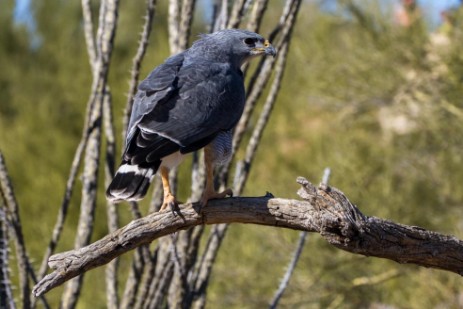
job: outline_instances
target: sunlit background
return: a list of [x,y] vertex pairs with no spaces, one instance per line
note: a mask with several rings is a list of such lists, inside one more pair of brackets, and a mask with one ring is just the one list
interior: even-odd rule
[[[279,197],[297,198],[296,176],[304,176],[317,184],[326,166],[332,169],[330,184],[342,190],[365,214],[463,237],[463,35],[461,2],[454,0],[421,0],[412,8],[406,6],[412,1],[344,1],[304,1],[299,14],[281,92],[254,164],[245,195],[259,196],[268,191]],[[38,267],[52,231],[75,149],[80,138],[91,79],[82,28],[80,1],[22,0],[0,2],[0,149],[5,156],[20,207],[26,240],[34,266]],[[306,246],[289,286],[281,301],[281,308],[463,308],[462,278],[455,274],[346,253],[332,247],[317,235],[309,235]],[[247,225],[231,225],[215,267],[208,296],[207,308],[259,308],[266,307],[279,283],[296,244],[298,232]],[[120,133],[132,58],[135,53],[145,7],[144,1],[122,1],[109,82],[113,92],[116,126]],[[158,7],[153,34],[142,70],[143,77],[169,55],[166,24],[167,6],[162,0]],[[83,295],[78,308],[105,307],[103,268],[86,273]],[[72,249],[79,204],[78,193],[74,198],[59,251]],[[207,22],[211,17],[210,0],[198,1],[193,36],[205,31]],[[262,35],[268,35],[283,1],[270,1],[267,16],[261,28]],[[97,240],[107,234],[102,187],[96,228],[92,239]],[[128,223],[131,217],[127,208],[121,204],[122,225]],[[57,304],[62,288],[48,293]],[[188,196],[189,186],[180,187],[181,200]],[[181,179],[188,179],[188,163],[181,170]],[[117,134],[119,148],[122,137]]]

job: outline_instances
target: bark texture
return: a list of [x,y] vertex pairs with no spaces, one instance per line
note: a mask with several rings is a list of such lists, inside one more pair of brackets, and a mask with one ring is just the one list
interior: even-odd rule
[[238,197],[212,201],[201,210],[198,203],[182,204],[176,213],[169,211],[157,212],[133,221],[124,227],[83,248],[53,255],[49,260],[49,266],[55,270],[35,286],[33,292],[35,296],[39,296],[66,281],[91,269],[105,264],[120,255],[142,245],[147,244],[160,237],[198,225],[226,223],[243,223],[265,225],[318,233],[331,244],[339,248],[353,253],[390,259],[400,263],[411,263],[426,267],[431,267],[463,274],[463,241],[453,237],[426,230],[420,227],[403,225],[379,218],[364,216],[356,206],[352,204],[342,192],[332,187],[324,185],[316,187],[304,178],[297,178],[302,187],[298,192],[303,200],[295,200],[276,198],[270,196],[258,197]]

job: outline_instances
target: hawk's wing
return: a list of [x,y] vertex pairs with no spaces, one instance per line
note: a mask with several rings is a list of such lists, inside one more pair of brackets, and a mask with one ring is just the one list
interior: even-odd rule
[[134,110],[131,118],[124,159],[134,164],[151,164],[170,154],[179,150],[183,153],[194,151],[208,144],[221,131],[230,129],[236,125],[243,111],[245,98],[242,73],[233,69],[227,64],[189,61],[186,66],[181,54],[173,57],[170,65],[168,61],[153,71],[147,79],[141,83],[134,104]]

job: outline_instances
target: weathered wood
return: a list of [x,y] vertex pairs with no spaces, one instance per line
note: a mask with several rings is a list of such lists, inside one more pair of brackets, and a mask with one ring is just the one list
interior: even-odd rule
[[91,269],[105,264],[121,254],[166,235],[198,225],[226,223],[243,223],[265,225],[318,233],[334,246],[353,253],[390,259],[402,263],[412,263],[422,266],[435,268],[463,274],[463,241],[453,237],[429,231],[419,227],[403,225],[386,220],[363,215],[356,206],[352,204],[342,192],[332,187],[324,186],[316,187],[302,177],[297,180],[303,187],[298,192],[304,201],[266,197],[241,197],[210,201],[207,207],[200,210],[198,203],[180,205],[177,213],[168,210],[151,214],[131,222],[126,226],[83,248],[54,255],[49,259],[49,266],[56,271],[48,275],[34,287],[33,294],[39,296],[66,281]]

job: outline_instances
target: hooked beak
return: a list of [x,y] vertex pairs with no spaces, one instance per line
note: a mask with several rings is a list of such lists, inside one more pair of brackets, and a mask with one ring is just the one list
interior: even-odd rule
[[258,42],[254,48],[252,49],[252,53],[255,55],[262,55],[260,54],[270,55],[274,57],[276,56],[276,49],[270,44],[268,40],[265,40],[264,43]]
[[275,57],[277,53],[275,48],[272,46],[268,40],[265,40],[264,44],[265,48],[265,53],[266,55],[270,55],[274,57]]

